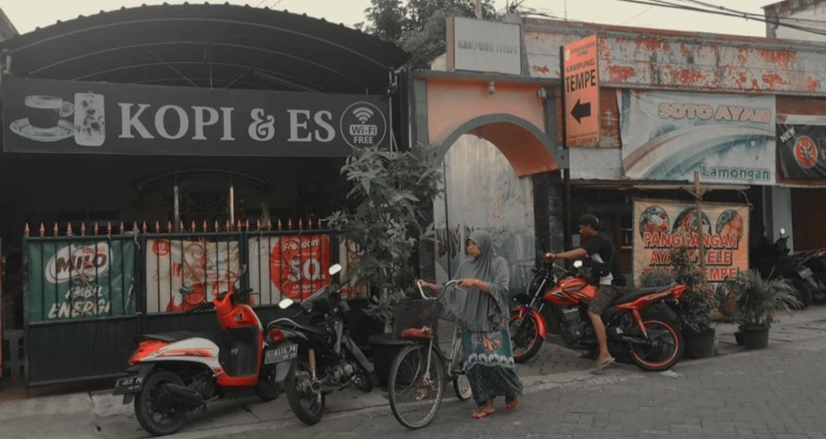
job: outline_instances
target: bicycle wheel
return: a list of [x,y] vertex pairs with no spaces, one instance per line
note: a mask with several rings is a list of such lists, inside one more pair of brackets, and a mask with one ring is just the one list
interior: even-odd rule
[[428,425],[438,412],[444,394],[446,382],[444,367],[441,357],[431,350],[428,344],[418,344],[406,347],[396,356],[390,370],[388,385],[390,405],[394,416],[400,424],[409,429],[417,429]]

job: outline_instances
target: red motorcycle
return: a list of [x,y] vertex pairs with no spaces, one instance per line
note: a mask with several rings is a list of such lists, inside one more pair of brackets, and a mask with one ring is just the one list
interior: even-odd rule
[[[585,279],[591,277],[581,261],[576,261],[572,273],[555,264],[534,271],[535,275],[527,293],[517,295],[513,300],[520,304],[511,310],[510,327],[515,362],[521,363],[529,360],[538,352],[548,333],[548,327],[559,333],[569,346],[581,349],[591,349],[597,346],[596,336],[587,314],[588,305],[595,297],[598,288]],[[623,293],[603,312],[602,317],[606,330],[610,351],[615,354],[627,354],[639,368],[649,371],[661,371],[669,369],[680,360],[684,348],[681,332],[667,321],[644,318],[643,311],[662,301],[675,311],[679,313],[678,300],[685,290],[685,285],[671,285],[640,289]]]

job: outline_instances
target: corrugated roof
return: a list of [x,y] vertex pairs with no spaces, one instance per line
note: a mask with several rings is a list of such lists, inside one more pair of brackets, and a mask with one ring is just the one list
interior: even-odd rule
[[163,85],[350,93],[381,93],[387,87],[389,73],[410,58],[407,53],[370,35],[336,24],[302,15],[248,6],[197,4],[170,5],[165,4],[117,10],[57,23],[0,43],[0,50],[7,50],[12,60],[11,69],[13,76],[34,78]]

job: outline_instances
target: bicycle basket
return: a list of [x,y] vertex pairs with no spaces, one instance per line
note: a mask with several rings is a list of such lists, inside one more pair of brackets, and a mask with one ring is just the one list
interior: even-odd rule
[[398,303],[394,308],[394,337],[399,338],[404,330],[410,328],[420,328],[424,326],[430,327],[436,334],[438,330],[438,324],[442,309],[441,304],[435,300],[405,300]]

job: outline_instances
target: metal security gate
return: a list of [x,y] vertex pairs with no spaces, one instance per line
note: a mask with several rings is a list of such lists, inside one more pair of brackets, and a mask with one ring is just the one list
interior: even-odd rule
[[[282,314],[277,305],[283,296],[301,300],[330,281],[327,271],[330,264],[338,261],[338,240],[331,230],[278,230],[196,231],[192,228],[189,233],[141,233],[98,236],[52,236],[24,237],[24,287],[27,373],[24,382],[27,387],[113,377],[122,374],[135,345],[132,339],[137,335],[170,331],[205,332],[218,339],[220,329],[213,312],[191,314],[186,312],[237,282],[239,288],[253,287],[254,293],[249,299],[262,321],[267,322]],[[195,292],[185,298],[177,292],[185,284]]]

